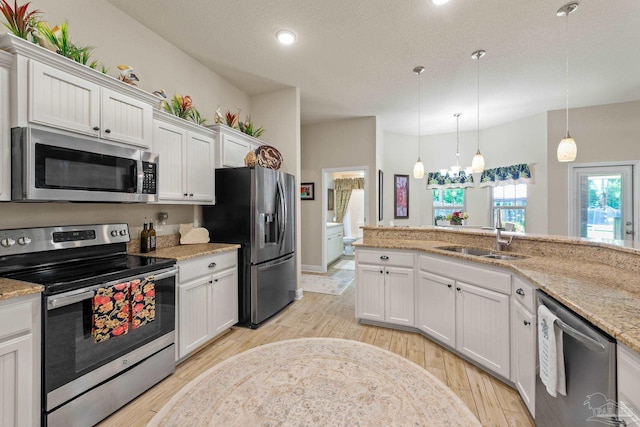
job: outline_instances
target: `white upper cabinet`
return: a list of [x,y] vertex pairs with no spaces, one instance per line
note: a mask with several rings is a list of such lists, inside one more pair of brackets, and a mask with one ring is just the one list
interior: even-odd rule
[[29,121],[89,135],[99,136],[100,126],[100,86],[55,68],[32,60],[30,64],[29,95]]
[[143,148],[149,148],[151,145],[153,107],[147,103],[134,99],[123,94],[106,88],[102,88],[101,93],[102,110],[100,132],[100,136],[105,139],[133,145]]
[[10,69],[13,59],[12,55],[5,52],[0,51],[0,201],[7,201],[11,199],[11,170],[10,127]]
[[245,167],[244,159],[248,152],[254,150],[264,143],[258,139],[245,134],[237,130],[221,124],[217,124],[209,127],[218,133],[216,140],[216,161],[215,168],[228,167]]
[[210,130],[163,112],[156,111],[153,123],[153,142],[152,151],[159,154],[159,188],[158,201],[164,203],[187,203],[210,204],[214,202],[214,176],[213,172],[214,154],[213,146],[215,134]]
[[158,99],[153,95],[92,69],[9,34],[0,36],[0,48],[15,54],[10,85],[11,127],[24,127],[32,125],[57,128],[65,131],[82,134],[115,143],[145,149],[151,147],[153,111]]

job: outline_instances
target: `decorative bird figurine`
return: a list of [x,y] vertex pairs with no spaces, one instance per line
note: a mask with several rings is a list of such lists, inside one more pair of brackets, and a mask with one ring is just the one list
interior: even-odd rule
[[125,65],[118,65],[117,67],[119,71],[118,79],[124,82],[135,86],[137,81],[139,81],[138,77],[133,73],[134,69],[132,67]]
[[222,106],[218,105],[214,115],[214,121],[216,124],[220,124],[224,123],[224,117],[222,113],[221,112],[221,107]]
[[153,94],[159,98],[160,99],[157,108],[161,110],[163,110],[166,103],[167,95],[164,89],[160,89],[153,92]]

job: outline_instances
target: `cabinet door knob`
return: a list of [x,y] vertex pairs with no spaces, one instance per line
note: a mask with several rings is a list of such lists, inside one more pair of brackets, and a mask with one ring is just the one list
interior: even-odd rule
[[383,270],[380,270],[380,273],[383,274]]
[[98,131],[101,129],[97,126],[94,126],[93,129],[94,131]]
[[186,197],[189,195],[187,193],[183,193],[183,196]]
[[189,196],[192,197],[195,195],[192,193],[190,193]]
[[104,132],[108,134],[112,133],[111,132],[111,130],[109,129],[105,129],[105,131]]
[[527,326],[531,324],[531,322],[526,320],[524,320],[523,323],[526,327]]
[[219,279],[214,279],[214,283],[215,281],[217,283]]
[[217,264],[214,262],[213,262],[209,264],[208,267],[209,268],[215,268]]
[[389,257],[385,255],[383,255],[379,257],[381,258],[379,259],[384,260],[389,260]]
[[386,271],[387,276],[389,273],[389,271]]
[[516,294],[523,296],[525,295],[525,293],[523,289],[522,288],[518,288],[516,291]]
[[209,282],[210,284],[213,283],[211,280]]
[[448,289],[449,288],[452,288],[452,285],[451,284],[447,284]]
[[461,288],[460,287],[456,287],[457,292],[458,291],[461,291]]

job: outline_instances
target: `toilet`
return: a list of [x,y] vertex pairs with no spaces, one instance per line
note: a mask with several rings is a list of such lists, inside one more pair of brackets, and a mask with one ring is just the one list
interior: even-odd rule
[[358,241],[358,237],[353,237],[349,236],[351,237],[343,237],[344,253],[346,255],[353,255],[354,253],[354,249],[352,245],[357,239]]

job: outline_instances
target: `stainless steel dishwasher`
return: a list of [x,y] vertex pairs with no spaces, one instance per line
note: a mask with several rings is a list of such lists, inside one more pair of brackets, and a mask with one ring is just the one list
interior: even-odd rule
[[538,290],[538,306],[544,305],[559,318],[556,323],[563,333],[564,356],[566,376],[566,397],[559,394],[555,398],[548,394],[539,374],[539,359],[537,356],[536,381],[536,398],[535,419],[537,427],[570,427],[608,425],[625,425],[617,422],[616,355],[616,340],[600,330],[543,292]]

